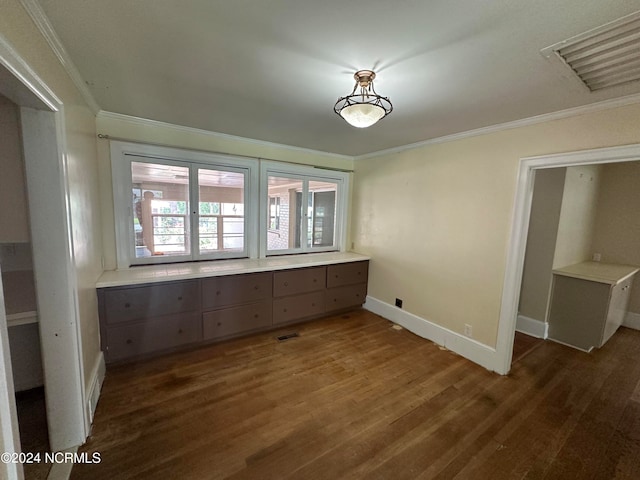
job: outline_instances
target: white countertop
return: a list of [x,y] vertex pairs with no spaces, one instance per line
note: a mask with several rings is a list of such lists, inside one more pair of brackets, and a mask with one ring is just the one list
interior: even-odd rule
[[640,268],[635,266],[630,265],[610,264],[606,263],[589,261],[552,270],[553,274],[559,275],[614,285],[628,278],[638,272]]
[[259,259],[247,259],[225,260],[131,267],[127,269],[104,272],[96,283],[96,288],[100,288],[200,278],[207,277],[250,273],[335,264],[369,260],[369,256],[348,252],[332,252],[328,253],[316,253],[297,255],[278,256]]

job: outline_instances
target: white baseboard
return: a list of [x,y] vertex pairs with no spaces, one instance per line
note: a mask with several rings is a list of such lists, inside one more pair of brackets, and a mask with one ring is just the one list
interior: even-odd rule
[[100,352],[93,369],[92,372],[90,388],[88,392],[86,410],[87,408],[86,417],[88,419],[89,427],[93,422],[93,420],[106,372],[106,367],[103,352]]
[[544,339],[548,338],[548,323],[528,317],[519,314],[517,318],[516,331],[538,338]]
[[367,296],[364,308],[402,326],[413,333],[436,343],[491,371],[497,371],[500,364],[496,350],[472,339],[450,330],[370,296]]
[[626,316],[622,324],[624,326],[632,329],[639,330],[640,330],[640,314],[632,312],[627,312]]

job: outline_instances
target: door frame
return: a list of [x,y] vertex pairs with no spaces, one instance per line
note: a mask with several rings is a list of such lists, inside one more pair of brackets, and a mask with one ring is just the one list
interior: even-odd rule
[[[11,75],[4,75],[4,94],[20,107],[22,135],[27,142],[23,144],[31,225],[31,242],[34,249],[34,271],[37,287],[36,291],[44,371],[45,397],[51,451],[58,451],[80,445],[85,441],[89,430],[89,421],[85,407],[87,403],[82,360],[77,286],[70,212],[70,197],[67,173],[67,153],[64,108],[63,103],[4,37],[0,34],[0,68],[4,67]],[[15,406],[13,382],[0,375],[0,390],[9,390],[8,402],[0,397],[0,416],[3,420],[2,430],[5,430],[4,418]],[[0,466],[0,477],[5,472],[8,478],[22,478],[22,471],[11,471],[5,463]],[[0,345],[8,344],[8,333],[5,320],[0,319]],[[11,372],[11,362],[0,356],[1,369]],[[19,441],[13,448],[20,452]]]
[[517,179],[512,224],[504,279],[496,348],[497,365],[496,372],[506,376],[511,367],[512,355],[526,247],[534,185],[535,169],[614,163],[640,160],[640,143],[622,146],[603,148],[548,155],[521,158]]

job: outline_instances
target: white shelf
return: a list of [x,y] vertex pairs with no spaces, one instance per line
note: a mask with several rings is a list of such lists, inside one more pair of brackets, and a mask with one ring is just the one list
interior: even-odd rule
[[606,263],[589,261],[552,270],[554,274],[559,275],[602,283],[615,285],[632,276],[640,270],[638,267],[629,265],[610,264]]
[[34,324],[38,323],[38,317],[36,311],[30,311],[28,312],[24,312],[12,314],[7,315],[7,326],[11,327],[23,325]]

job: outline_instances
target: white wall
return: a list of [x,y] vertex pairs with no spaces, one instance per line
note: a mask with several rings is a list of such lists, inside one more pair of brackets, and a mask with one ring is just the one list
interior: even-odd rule
[[439,144],[432,144],[375,158],[356,160],[355,167],[351,227],[355,250],[372,256],[369,280],[369,295],[392,306],[396,297],[404,299],[404,310],[462,335],[465,323],[472,325],[474,338],[483,344],[493,347],[496,341],[519,161],[523,157],[635,143],[640,143],[640,105],[631,105]]
[[[603,166],[600,192],[598,200],[598,208],[593,246],[593,251],[602,254],[601,261],[615,263],[636,265],[640,266],[640,162],[628,162]],[[640,315],[640,282],[636,278],[630,297],[629,311]]]
[[564,190],[557,234],[557,238],[553,263],[553,268],[560,268],[590,260],[592,256],[592,245],[594,237],[600,180],[600,173],[603,166],[597,165],[574,166],[566,169]]
[[28,214],[24,175],[24,164],[22,158],[20,142],[19,117],[18,106],[0,94],[0,206],[0,243],[12,243],[29,242]]

